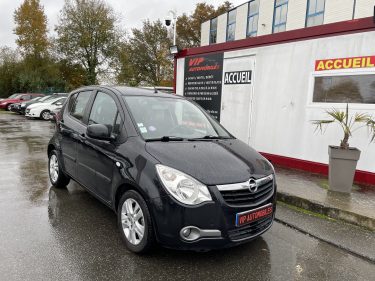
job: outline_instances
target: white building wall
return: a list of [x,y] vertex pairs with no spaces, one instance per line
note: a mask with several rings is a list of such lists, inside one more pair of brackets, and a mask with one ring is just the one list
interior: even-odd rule
[[[321,59],[366,56],[374,54],[375,38],[375,31],[316,39],[235,51],[237,56],[245,56],[251,54],[255,54],[256,65],[254,75],[254,91],[251,116],[251,123],[250,128],[243,128],[250,131],[250,143],[257,151],[328,164],[328,145],[339,145],[342,135],[341,129],[334,125],[329,126],[323,135],[316,132],[311,120],[326,118],[325,110],[334,107],[344,110],[346,104],[318,103],[312,103],[312,97],[315,60]],[[367,129],[362,129],[355,132],[349,143],[362,151],[357,169],[375,173],[375,144],[370,144]],[[350,113],[361,112],[366,112],[375,116],[375,104],[350,104]],[[183,86],[184,68],[180,59],[177,64],[177,94],[183,94]],[[375,68],[368,69],[340,70],[325,72],[330,75],[340,73],[370,73],[375,74]],[[225,52],[226,57],[234,52]],[[320,71],[319,75],[325,73]]]
[[[351,20],[353,17],[353,10],[354,0],[325,0],[325,5],[324,24],[332,23],[342,21]],[[358,1],[356,2],[360,1],[362,0],[356,0]]]
[[355,15],[355,18],[360,18],[373,16],[374,10],[373,11],[375,4],[375,0],[357,0]]
[[235,40],[243,39],[246,38],[247,26],[248,5],[248,4],[249,3],[245,3],[237,8],[236,17],[236,23],[235,36]]
[[273,16],[274,6],[274,0],[262,0],[260,1],[259,10],[258,31],[258,36],[259,36],[272,33]]
[[201,26],[201,46],[209,45],[210,27],[210,21],[205,21]]
[[219,43],[226,42],[226,33],[227,17],[227,13],[226,13],[219,16],[218,15],[217,33],[217,43]]
[[297,29],[303,28],[305,27],[306,15],[307,4],[307,0],[289,0],[288,5],[288,13],[287,18],[286,29],[287,31]]

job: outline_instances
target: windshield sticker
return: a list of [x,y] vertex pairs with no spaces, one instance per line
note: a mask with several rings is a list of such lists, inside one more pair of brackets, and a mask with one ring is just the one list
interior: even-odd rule
[[141,132],[142,133],[147,133],[147,129],[145,127],[141,127],[139,128]]
[[137,123],[138,127],[144,127],[143,123]]

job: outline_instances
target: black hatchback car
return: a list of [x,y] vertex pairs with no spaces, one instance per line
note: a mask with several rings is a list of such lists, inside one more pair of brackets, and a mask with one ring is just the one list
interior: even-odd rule
[[127,246],[131,251],[139,253],[147,251],[156,242],[170,248],[202,250],[234,246],[251,240],[268,230],[274,220],[276,188],[275,175],[272,165],[256,151],[230,134],[213,118],[195,103],[176,95],[159,93],[149,90],[125,87],[109,87],[93,86],[79,89],[72,92],[57,118],[56,132],[50,141],[48,148],[50,182],[57,187],[65,187],[71,178],[87,189],[90,193],[117,213],[119,230]]

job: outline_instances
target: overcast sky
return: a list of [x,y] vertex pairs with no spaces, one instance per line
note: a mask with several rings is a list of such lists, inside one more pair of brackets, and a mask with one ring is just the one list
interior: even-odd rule
[[[178,14],[189,13],[194,10],[195,4],[203,1],[217,6],[225,1],[211,0],[202,1],[195,0],[127,0],[106,0],[121,17],[123,26],[127,29],[134,27],[140,27],[143,20],[147,18],[151,20],[162,19],[166,16],[169,10],[176,9]],[[15,35],[13,34],[14,24],[13,15],[16,8],[19,7],[23,0],[0,0],[0,46],[6,45],[11,47],[15,47]],[[63,8],[64,0],[41,0],[41,3],[44,7],[48,20],[49,31],[53,31],[59,15],[59,11]],[[248,0],[231,0],[235,7],[247,1]]]

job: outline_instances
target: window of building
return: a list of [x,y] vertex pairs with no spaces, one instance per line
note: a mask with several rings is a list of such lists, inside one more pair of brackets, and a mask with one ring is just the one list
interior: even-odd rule
[[286,30],[287,15],[288,7],[288,0],[275,0],[274,16],[273,27],[273,33],[281,32]]
[[323,24],[325,7],[325,0],[308,0],[307,9],[306,23],[306,27],[309,27]]
[[227,17],[227,32],[226,41],[233,41],[235,38],[236,17],[236,9],[229,11]]
[[213,19],[211,19],[210,24],[210,34],[209,43],[212,44],[216,43],[217,39],[217,17]]
[[254,0],[249,2],[248,11],[247,31],[247,37],[252,37],[257,35],[258,26],[259,10],[259,0]]
[[360,75],[351,75],[329,76],[315,77],[313,98],[313,102],[334,103],[358,103],[375,104],[375,74],[364,74]]

